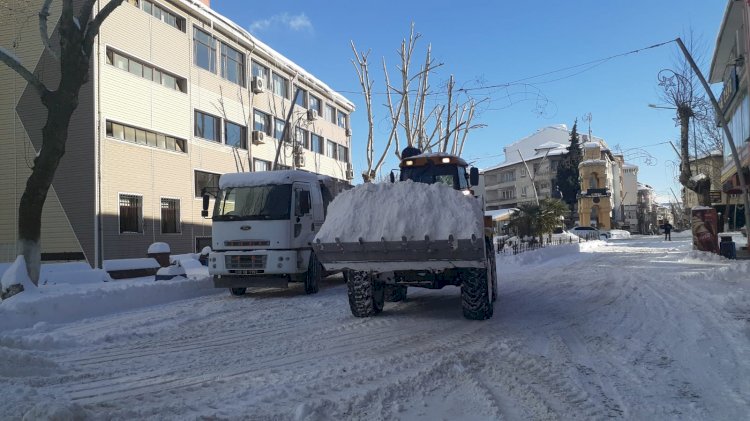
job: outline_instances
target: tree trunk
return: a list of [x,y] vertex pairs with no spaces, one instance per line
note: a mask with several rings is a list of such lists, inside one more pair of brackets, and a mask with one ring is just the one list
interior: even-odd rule
[[38,284],[41,260],[41,248],[40,239],[42,210],[55,173],[61,159],[65,152],[65,145],[68,134],[68,128],[73,112],[78,104],[77,94],[73,95],[56,91],[46,95],[42,100],[48,110],[47,121],[43,129],[43,138],[42,147],[34,161],[32,172],[26,183],[26,187],[20,201],[18,227],[19,231],[18,244],[26,261],[26,265],[29,276],[34,284]]
[[[680,124],[680,171],[679,180],[680,184],[697,195],[698,202],[700,206],[711,206],[710,193],[710,187],[711,183],[709,175],[705,174],[705,178],[698,180],[692,179],[693,175],[690,165],[689,146],[689,123],[694,114],[690,108],[686,106],[680,106],[677,111]],[[693,160],[697,160],[697,155]]]

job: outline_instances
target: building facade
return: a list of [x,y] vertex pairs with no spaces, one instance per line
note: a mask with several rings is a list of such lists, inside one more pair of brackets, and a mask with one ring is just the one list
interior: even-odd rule
[[[613,229],[612,221],[613,211],[616,202],[613,196],[617,185],[617,194],[621,196],[622,188],[620,174],[620,161],[616,160],[605,146],[603,141],[591,141],[583,144],[583,158],[579,166],[580,185],[581,189],[578,200],[578,217],[580,226],[592,226],[602,229]],[[613,176],[618,173],[617,179]]]
[[[717,37],[709,74],[709,83],[723,83],[722,92],[718,100],[732,136],[739,158],[746,185],[750,185],[750,115],[750,105],[749,86],[750,74],[747,70],[750,55],[750,0],[728,0],[726,4],[724,16]],[[732,210],[727,214],[738,215],[733,224],[738,227],[745,225],[744,216],[744,196],[750,193],[741,191],[738,171],[732,156],[728,140],[722,131],[724,138],[724,155],[720,178],[722,191],[734,196],[732,200]]]
[[[270,170],[275,160],[278,168],[298,168],[330,176],[345,182],[352,179],[350,114],[355,110],[352,103],[327,85],[203,3],[186,0],[126,0],[102,25],[88,83],[82,88],[69,133],[67,148],[48,196],[43,215],[42,234],[42,259],[81,258],[96,266],[106,259],[144,256],[149,244],[160,240],[169,243],[174,253],[193,252],[210,243],[210,221],[200,217],[202,188],[218,187],[218,178],[223,173]],[[41,146],[41,129],[47,114],[33,90],[7,66],[0,66],[0,142],[5,152],[0,159],[0,176],[6,181],[0,188],[5,199],[0,205],[0,260],[12,260],[16,253],[18,203],[29,171],[28,163]],[[15,55],[52,87],[59,77],[58,64],[40,43],[38,24],[8,16],[0,19],[0,45],[13,47]],[[49,28],[59,19],[60,5],[53,1]],[[291,115],[289,127],[284,128],[287,115]]]
[[639,232],[638,223],[638,182],[637,180],[639,167],[631,164],[623,164],[621,169],[622,177],[623,194],[621,204],[621,214],[620,228],[635,233]]

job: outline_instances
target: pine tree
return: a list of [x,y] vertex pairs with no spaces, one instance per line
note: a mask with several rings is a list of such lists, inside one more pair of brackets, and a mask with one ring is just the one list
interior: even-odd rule
[[572,209],[577,200],[577,196],[580,191],[579,174],[578,166],[582,159],[582,152],[577,131],[577,120],[576,120],[570,134],[570,145],[566,148],[567,152],[563,156],[563,158],[558,167],[556,178],[559,191],[561,192],[563,201]]

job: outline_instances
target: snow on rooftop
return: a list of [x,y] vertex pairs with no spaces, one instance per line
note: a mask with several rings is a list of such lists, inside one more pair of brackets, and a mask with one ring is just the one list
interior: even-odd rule
[[697,182],[705,179],[708,178],[706,174],[702,173],[700,173],[695,175],[690,178],[691,181]]
[[601,148],[601,145],[597,142],[593,142],[593,141],[591,142],[586,142],[581,146],[586,149],[597,148]]
[[536,150],[557,149],[562,148],[566,148],[566,145],[559,143],[550,141],[538,146],[535,148]]
[[268,185],[289,184],[295,182],[303,182],[316,183],[321,179],[319,175],[301,170],[281,170],[279,171],[265,171],[237,173],[228,173],[221,176],[219,183],[219,187],[223,189],[231,187],[242,187]]
[[427,235],[432,239],[447,239],[451,234],[457,239],[469,238],[473,235],[481,237],[483,230],[482,212],[479,200],[443,184],[428,184],[405,181],[396,183],[365,183],[338,195],[329,206],[327,219],[315,239],[324,242],[334,242],[337,237],[343,242],[356,242],[360,237],[365,241],[381,241],[381,237],[388,241],[399,241],[404,235],[410,240],[421,240]]
[[309,83],[330,95],[342,105],[348,108],[350,112],[354,111],[355,107],[353,103],[320,80],[295,63],[256,38],[243,28],[228,18],[218,13],[214,10],[197,0],[179,0],[182,4],[205,17],[211,21],[220,23],[229,31],[251,43],[256,52],[259,51],[268,56],[279,67],[286,67],[288,71],[304,79]]
[[590,159],[580,162],[579,166],[587,166],[606,165],[607,161],[602,159]]

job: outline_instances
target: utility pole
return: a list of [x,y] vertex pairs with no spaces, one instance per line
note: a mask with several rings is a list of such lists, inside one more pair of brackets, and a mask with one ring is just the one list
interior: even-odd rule
[[680,49],[704,88],[714,108],[715,112],[729,144],[742,192],[744,203],[745,224],[746,228],[750,220],[750,197],[739,157],[733,138],[724,114],[706,80],[697,66],[688,50],[686,48],[682,40],[678,37],[676,41]]

